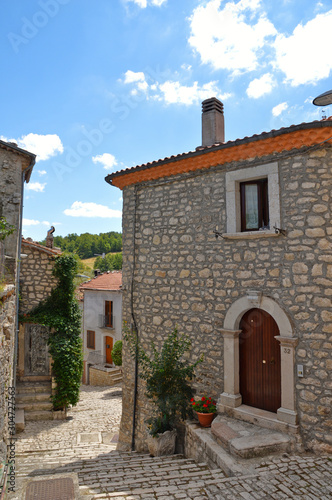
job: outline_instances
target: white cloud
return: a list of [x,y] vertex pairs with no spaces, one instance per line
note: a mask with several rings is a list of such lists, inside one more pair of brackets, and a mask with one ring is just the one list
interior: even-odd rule
[[149,86],[146,80],[145,76],[143,72],[134,72],[130,70],[128,70],[125,74],[124,84],[136,84],[136,88],[134,88],[131,92],[132,95],[137,95],[138,91],[146,92],[148,90]]
[[284,111],[288,108],[288,106],[287,102],[284,102],[277,105],[274,107],[273,106],[272,112],[273,116],[277,117],[278,116]]
[[[126,0],[129,2],[133,2],[141,8],[146,8],[148,4],[148,1],[146,0]],[[164,4],[167,0],[149,0],[149,5],[151,5],[159,7]]]
[[40,176],[46,175],[47,171],[46,173],[46,170],[39,170],[37,171]]
[[199,86],[197,81],[188,86],[180,84],[182,82],[169,80],[163,83],[153,82],[149,87],[145,74],[142,72],[133,72],[129,70],[125,74],[124,84],[131,84],[133,87],[131,91],[132,96],[138,95],[139,91],[143,91],[146,95],[147,99],[151,98],[156,100],[163,101],[167,104],[181,104],[190,105],[210,97],[215,96],[221,99],[227,99],[232,95],[228,93],[222,94],[218,86],[218,81],[212,81]]
[[17,139],[7,139],[1,136],[1,139],[7,142],[16,142],[19,147],[37,155],[36,162],[49,159],[51,157],[63,152],[64,149],[61,141],[58,135],[54,134],[41,135],[39,134],[30,133]]
[[68,216],[79,217],[88,217],[111,218],[121,218],[123,213],[119,210],[114,210],[109,208],[109,207],[91,202],[83,202],[75,201],[69,209],[64,209],[64,214]]
[[30,226],[39,225],[40,223],[40,221],[36,220],[23,218],[23,226]]
[[125,72],[125,76],[124,83],[129,84],[127,83],[140,82],[138,81],[144,82],[145,80],[145,76],[143,72],[134,72],[130,70],[127,70],[126,74]]
[[43,192],[46,185],[46,183],[32,182],[28,182],[30,183],[26,184],[25,189],[29,191],[42,192]]
[[287,82],[290,82],[292,86],[297,86],[301,84],[315,83],[321,79],[329,77],[332,66],[331,35],[332,31],[332,9],[324,14],[319,14],[313,19],[309,21],[304,25],[300,24],[295,28],[292,35],[288,37],[282,34],[278,35],[275,42],[276,56],[276,67],[285,73]]
[[259,78],[257,78],[251,81],[246,91],[248,97],[253,98],[258,98],[262,96],[271,92],[274,86],[274,84],[272,76],[270,73],[266,73]]
[[189,43],[199,54],[203,63],[210,63],[214,69],[226,69],[231,71],[235,74],[241,71],[247,71],[256,69],[258,65],[258,53],[264,46],[268,38],[277,34],[276,29],[263,12],[260,12],[260,0],[242,0],[237,2],[229,1],[221,6],[222,0],[211,0],[195,9],[190,19],[191,33]]
[[102,164],[104,169],[108,170],[113,169],[113,167],[117,165],[118,163],[114,155],[108,153],[104,153],[104,154],[92,157],[92,160],[94,164],[100,163]]
[[229,94],[221,95],[216,82],[210,82],[200,87],[196,81],[192,86],[184,86],[179,83],[181,82],[173,81],[168,81],[158,86],[161,93],[157,98],[160,100],[163,99],[168,104],[181,104],[190,105],[213,96],[219,97],[224,100],[231,95]]

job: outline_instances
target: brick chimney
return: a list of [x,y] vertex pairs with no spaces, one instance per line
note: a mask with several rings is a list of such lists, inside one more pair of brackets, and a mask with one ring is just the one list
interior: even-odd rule
[[202,147],[210,146],[216,143],[221,143],[225,142],[224,123],[223,105],[221,101],[214,97],[207,99],[202,102]]
[[54,226],[51,226],[51,229],[47,232],[46,243],[46,247],[53,249],[54,239],[53,234],[55,230]]

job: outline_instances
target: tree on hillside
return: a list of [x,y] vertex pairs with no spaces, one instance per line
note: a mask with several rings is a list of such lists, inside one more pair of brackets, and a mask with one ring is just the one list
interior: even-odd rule
[[94,269],[98,269],[102,272],[110,271],[114,270],[118,270],[122,269],[122,253],[119,253],[115,254],[109,253],[103,258],[102,256],[98,256],[94,264]]
[[[82,259],[90,258],[97,254],[107,254],[111,252],[121,252],[122,248],[122,237],[121,233],[113,232],[106,233],[101,233],[98,235],[96,234],[84,233],[78,236],[75,232],[64,237],[60,236],[54,236],[54,246],[59,247],[64,252],[75,253]],[[39,242],[44,245],[46,244],[46,240]]]

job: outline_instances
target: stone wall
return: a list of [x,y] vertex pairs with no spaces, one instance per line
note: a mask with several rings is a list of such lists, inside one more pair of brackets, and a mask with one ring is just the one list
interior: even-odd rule
[[9,224],[15,225],[16,231],[4,240],[4,252],[7,257],[5,260],[5,271],[7,282],[15,283],[16,261],[19,234],[18,234],[21,203],[22,173],[22,158],[17,154],[0,148],[0,216],[4,216]]
[[46,299],[50,295],[51,291],[56,285],[57,281],[52,275],[52,271],[54,263],[54,257],[56,253],[46,249],[42,249],[27,243],[22,242],[22,252],[28,256],[21,260],[20,273],[20,294],[21,298],[20,303],[20,313],[27,313],[37,306],[41,301]]
[[94,386],[111,386],[115,385],[119,383],[118,379],[119,377],[119,371],[118,369],[103,367],[105,366],[89,366],[89,385]]
[[[295,363],[304,366],[304,378],[295,377],[296,408],[299,416],[300,429],[306,447],[315,450],[332,448],[331,427],[332,382],[331,378],[332,318],[332,246],[331,207],[332,149],[326,146],[319,150],[296,155],[267,157],[257,162],[232,163],[189,174],[184,174],[124,188],[123,235],[123,319],[131,323],[131,293],[133,284],[134,311],[142,345],[147,348],[152,338],[158,345],[177,323],[180,332],[188,333],[192,341],[192,360],[204,352],[205,362],[198,368],[194,386],[198,394],[209,394],[217,399],[223,390],[224,372],[222,330],[226,313],[235,300],[245,295],[248,290],[254,289],[273,299],[287,315],[293,328],[293,336],[298,338]],[[225,172],[234,170],[277,161],[280,190],[281,226],[287,233],[278,237],[259,237],[255,239],[236,239],[216,238],[213,232],[216,227],[222,233],[227,231]],[[120,435],[120,448],[130,447],[132,423],[134,382],[134,365],[124,345],[124,383],[123,412]],[[144,420],[149,414],[143,387],[140,382],[137,409],[136,449],[145,448]]]
[[0,463],[6,459],[7,449],[6,441],[8,437],[8,399],[9,393],[8,388],[13,385],[13,365],[15,330],[15,320],[16,300],[15,289],[14,285],[7,285],[0,292]]

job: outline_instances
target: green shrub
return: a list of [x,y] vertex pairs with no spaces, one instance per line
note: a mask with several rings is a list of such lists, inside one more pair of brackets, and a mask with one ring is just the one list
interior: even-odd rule
[[120,340],[115,342],[112,352],[112,357],[113,361],[116,366],[122,366],[122,341]]
[[137,356],[141,371],[139,377],[146,381],[146,396],[154,404],[154,415],[147,421],[149,432],[153,437],[168,430],[172,430],[178,421],[192,416],[192,411],[190,400],[194,395],[189,381],[193,379],[196,366],[203,361],[203,355],[193,363],[182,359],[185,353],[190,350],[191,343],[187,335],[179,335],[176,328],[168,335],[159,352],[152,341],[151,346],[151,355],[147,354],[140,345],[134,332],[125,328],[124,337],[128,342],[132,357]]
[[57,385],[55,393],[52,397],[54,409],[62,409],[70,405],[76,405],[79,399],[80,384],[83,368],[82,341],[80,337],[81,325],[81,315],[78,303],[74,296],[75,286],[74,282],[77,271],[77,261],[73,255],[62,255],[55,258],[55,263],[53,269],[53,275],[58,279],[58,283],[47,299],[39,304],[30,314],[25,316],[23,320],[49,326],[54,332],[50,334],[48,341],[53,362],[52,367]]

